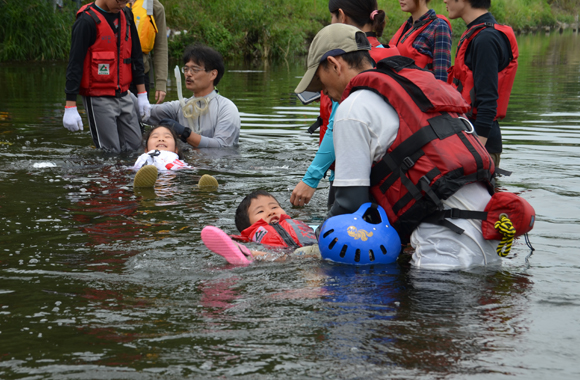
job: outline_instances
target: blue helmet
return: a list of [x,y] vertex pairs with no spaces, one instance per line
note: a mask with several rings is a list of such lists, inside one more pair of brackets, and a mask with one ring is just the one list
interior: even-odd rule
[[383,208],[375,204],[365,202],[355,213],[335,216],[325,221],[321,229],[319,237],[319,246],[322,258],[339,263],[355,265],[389,264],[395,262],[401,250],[401,242],[398,234],[390,224]]

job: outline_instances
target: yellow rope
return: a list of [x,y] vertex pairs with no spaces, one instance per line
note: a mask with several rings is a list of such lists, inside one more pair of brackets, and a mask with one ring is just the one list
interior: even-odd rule
[[499,231],[499,232],[503,237],[500,243],[497,248],[497,254],[501,257],[506,257],[510,253],[512,245],[516,231],[510,219],[505,215],[501,215],[500,220],[494,224],[495,229]]

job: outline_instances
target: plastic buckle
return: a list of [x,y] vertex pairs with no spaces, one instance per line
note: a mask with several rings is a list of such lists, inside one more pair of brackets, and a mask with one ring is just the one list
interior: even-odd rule
[[401,165],[404,171],[408,171],[411,167],[413,167],[415,163],[411,158],[407,156],[403,160],[402,165]]
[[460,210],[455,208],[454,208],[447,210],[449,211],[449,215],[448,217],[452,219],[459,219],[460,217]]

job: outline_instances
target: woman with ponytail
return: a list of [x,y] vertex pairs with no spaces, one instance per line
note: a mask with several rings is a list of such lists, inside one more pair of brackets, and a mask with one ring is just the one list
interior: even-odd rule
[[414,59],[417,66],[431,70],[437,79],[447,82],[447,71],[451,64],[451,26],[449,20],[441,15],[437,15],[433,9],[429,9],[427,4],[431,0],[398,0],[402,11],[411,13],[411,17],[404,23],[390,40],[390,44],[397,47],[402,55]]

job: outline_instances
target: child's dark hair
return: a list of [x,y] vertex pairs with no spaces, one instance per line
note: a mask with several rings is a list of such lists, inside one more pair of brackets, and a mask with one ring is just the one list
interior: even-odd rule
[[261,196],[271,197],[279,203],[273,195],[266,191],[259,189],[261,190],[256,190],[247,195],[240,203],[236,210],[235,219],[235,223],[238,230],[240,232],[251,226],[248,211],[252,200],[256,199]]
[[217,70],[217,75],[213,82],[213,86],[217,86],[225,72],[225,68],[222,55],[214,49],[205,45],[198,43],[187,47],[183,55],[183,63],[186,64],[191,61],[201,66],[203,65],[206,71]]
[[148,141],[153,131],[161,127],[167,128],[171,133],[175,141],[175,145],[177,149],[177,152],[179,159],[183,159],[183,153],[180,144],[180,140],[177,134],[173,128],[169,126],[163,125],[157,125],[159,126],[154,126],[147,131],[143,136],[143,145],[146,152],[147,152],[148,148],[147,150]]

